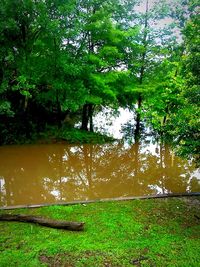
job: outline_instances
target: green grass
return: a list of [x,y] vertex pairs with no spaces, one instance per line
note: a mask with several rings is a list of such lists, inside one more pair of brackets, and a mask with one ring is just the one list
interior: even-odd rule
[[[97,203],[85,205],[61,206],[54,206],[35,209],[25,209],[9,211],[12,213],[18,213],[40,215],[50,218],[61,219],[85,222],[85,230],[82,232],[73,232],[48,228],[28,223],[6,222],[0,222],[0,240],[1,244],[0,267],[7,266],[55,266],[96,267],[139,266],[174,266],[187,267],[192,266],[196,267],[200,266],[200,219],[200,198],[196,197],[189,197],[191,198],[175,199],[140,200],[130,201]],[[6,213],[4,210],[0,213]]]
[[95,143],[95,144],[97,143],[102,144],[102,143],[114,141],[115,140],[111,137],[101,134],[97,132],[92,132],[84,131],[79,129],[71,128],[61,128],[60,132],[58,132],[58,138],[62,138],[70,143]]
[[48,143],[58,143],[81,144],[102,144],[115,141],[115,139],[107,135],[99,133],[100,132],[93,132],[85,131],[80,129],[63,126],[60,129],[56,126],[52,126],[48,125],[42,132],[38,132],[34,131],[30,133],[30,137],[28,138],[24,132],[20,135],[16,135],[14,131],[12,132],[7,133],[5,140],[1,143],[4,144],[27,144]]
[[113,138],[106,135],[101,134],[97,132],[92,132],[81,130],[80,129],[63,127],[59,129],[55,127],[48,127],[44,132],[37,135],[33,141],[34,143],[41,142],[47,143],[58,142],[64,142],[62,141],[72,144],[89,144],[102,144],[108,142],[113,142],[114,140]]

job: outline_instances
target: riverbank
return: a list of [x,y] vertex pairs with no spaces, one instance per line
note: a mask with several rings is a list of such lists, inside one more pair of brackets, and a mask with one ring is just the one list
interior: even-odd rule
[[[85,205],[62,206],[55,206],[32,209],[21,209],[9,211],[11,214],[32,214],[60,220],[85,221],[85,230],[82,232],[72,232],[47,228],[27,223],[0,222],[0,237],[1,245],[0,266],[73,266],[77,267],[84,266],[92,267],[111,266],[186,266],[199,266],[200,250],[200,197],[187,197],[182,198],[156,199],[115,202],[93,203]],[[1,211],[1,213],[8,213],[8,211]]]
[[34,132],[27,137],[24,133],[24,135],[15,136],[15,134],[12,134],[8,135],[7,139],[1,144],[4,145],[10,145],[33,144],[50,144],[56,143],[79,144],[103,144],[109,142],[109,143],[115,141],[115,139],[107,135],[99,133],[100,132],[93,132],[82,130],[77,128],[63,127],[59,128],[55,126],[48,126],[44,131],[40,132]]
[[36,143],[58,143],[79,144],[102,144],[108,142],[113,142],[114,138],[101,134],[97,132],[93,132],[85,131],[80,129],[63,127],[61,128],[51,127],[44,132],[37,136],[36,136],[35,140],[32,140]]

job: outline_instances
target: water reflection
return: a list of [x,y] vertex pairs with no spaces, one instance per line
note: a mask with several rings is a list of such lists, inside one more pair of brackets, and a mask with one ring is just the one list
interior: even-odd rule
[[[128,135],[124,129],[126,129],[126,125],[128,124],[131,130],[134,128],[135,120],[135,115],[134,111],[130,111],[129,109],[120,108],[117,110],[115,110],[111,108],[106,108],[104,107],[104,108],[94,116],[93,121],[95,130],[103,134],[109,135],[115,138],[116,139],[121,139],[125,137]],[[132,136],[132,140],[133,139],[133,135],[129,130],[129,135],[128,137]]]
[[169,147],[150,144],[147,146],[141,142],[130,146],[117,143],[118,144],[94,145],[80,145],[74,146],[59,144],[48,145],[8,146],[0,147],[0,186],[1,190],[0,201],[1,206],[25,204],[51,203],[78,200],[96,199],[113,197],[132,196],[138,196],[163,193],[188,192],[193,192],[200,191],[200,177],[199,173],[191,163],[177,157],[170,151]]

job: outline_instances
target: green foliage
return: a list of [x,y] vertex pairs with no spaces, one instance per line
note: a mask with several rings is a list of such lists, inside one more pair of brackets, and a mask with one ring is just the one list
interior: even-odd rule
[[0,94],[4,100],[1,104],[1,114],[4,120],[12,114],[20,121],[24,120],[26,125],[27,135],[34,129],[28,126],[29,121],[45,126],[45,119],[51,122],[51,117],[57,116],[57,123],[60,124],[63,117],[69,112],[79,112],[85,104],[100,105],[100,104],[109,105],[116,101],[116,91],[113,85],[108,81],[107,76],[116,66],[123,55],[121,50],[124,34],[113,19],[115,8],[118,4],[116,0],[108,3],[106,1],[76,1],[70,0],[67,4],[63,1],[54,1],[50,3],[49,1],[35,2],[28,0],[20,2],[8,0],[10,1],[3,1],[0,6],[1,19],[0,36],[1,40],[0,59],[1,63],[0,76],[1,89]]
[[[135,9],[136,1],[128,1],[114,0],[108,1],[92,0],[88,1],[82,0],[57,1],[7,0],[0,3],[0,118],[1,144],[37,139],[39,132],[45,131],[46,126],[62,125],[67,114],[81,114],[85,107],[90,105],[90,112],[82,113],[82,122],[85,121],[85,129],[92,125],[92,116],[99,106],[106,106],[135,108],[138,122],[142,117],[150,124],[159,135],[170,138],[186,154],[197,157],[199,132],[199,68],[200,64],[199,53],[199,24],[198,1],[194,0],[185,1],[181,0],[171,3],[170,8],[167,1],[161,1],[148,8],[144,12],[140,12]],[[164,18],[173,18],[173,23],[167,26],[162,23]],[[176,39],[175,26],[180,29],[181,38]]]
[[199,16],[194,1],[190,1],[190,6],[187,6],[188,12],[190,11],[190,19],[186,22],[182,16],[182,22],[179,22],[186,26],[183,31],[184,35],[184,43],[177,45],[174,44],[174,51],[170,53],[168,57],[159,65],[155,67],[149,82],[149,90],[146,91],[146,97],[142,112],[141,114],[160,136],[166,140],[170,140],[174,146],[175,150],[181,155],[189,158],[193,158],[199,165],[199,152],[200,146],[199,137],[200,119],[199,121],[200,107],[199,67],[200,63],[199,50]]
[[8,116],[13,116],[14,114],[14,113],[11,109],[11,103],[7,101],[1,101],[0,104],[0,115],[2,115],[6,114]]
[[170,62],[169,60],[165,60],[156,70],[156,73],[152,80],[153,84],[150,90],[147,91],[147,98],[144,105],[144,113],[143,115],[158,133],[162,134],[165,129],[166,125],[169,121],[172,114],[176,113],[178,109],[183,105],[183,99],[179,97],[183,83],[184,82],[182,78],[178,73],[179,65],[174,62]]
[[200,163],[199,153],[200,149],[200,131],[199,133],[200,125],[200,80],[199,76],[200,66],[200,55],[199,50],[200,44],[200,40],[199,27],[200,29],[199,15],[195,4],[194,6],[194,1],[190,1],[191,13],[190,19],[186,25],[184,32],[185,36],[186,53],[183,57],[183,65],[182,70],[185,81],[185,85],[182,87],[182,91],[179,98],[182,98],[182,102],[183,104],[176,114],[173,115],[172,120],[173,127],[171,127],[174,136],[176,136],[175,143],[178,145],[180,154],[189,157],[194,157],[196,161],[199,165]]

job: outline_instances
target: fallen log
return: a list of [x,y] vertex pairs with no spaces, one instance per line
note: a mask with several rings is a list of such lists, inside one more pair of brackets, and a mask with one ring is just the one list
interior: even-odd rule
[[84,222],[80,222],[62,221],[44,218],[39,216],[26,215],[18,214],[12,215],[14,214],[0,214],[0,221],[13,221],[26,222],[39,224],[44,226],[53,228],[69,230],[74,231],[79,231],[83,230],[84,226]]

